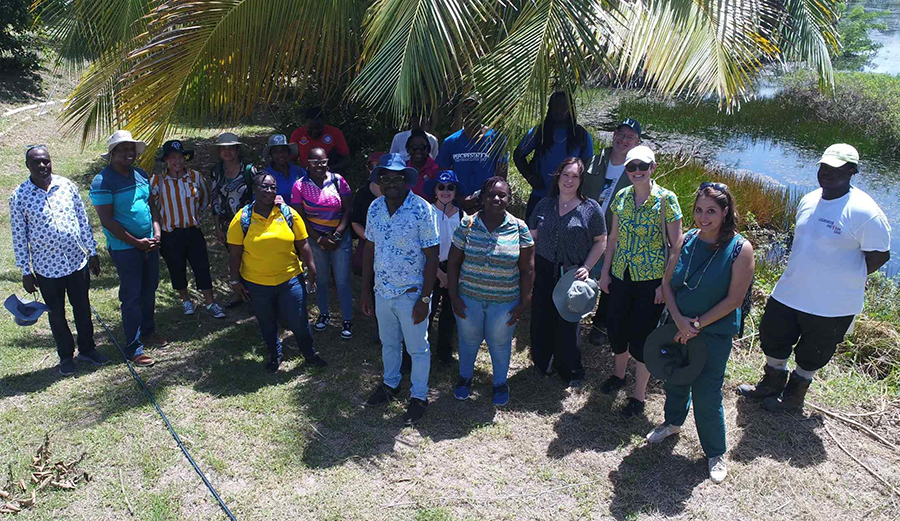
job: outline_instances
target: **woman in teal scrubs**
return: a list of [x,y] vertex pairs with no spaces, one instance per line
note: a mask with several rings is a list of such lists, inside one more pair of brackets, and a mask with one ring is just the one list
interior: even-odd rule
[[666,381],[665,423],[646,436],[651,443],[657,443],[681,431],[693,398],[695,422],[702,447],[708,459],[710,478],[717,483],[723,481],[728,473],[724,458],[726,443],[722,388],[726,366],[732,347],[732,341],[740,326],[740,307],[752,281],[754,266],[752,245],[735,231],[737,213],[734,200],[726,185],[719,183],[701,183],[693,207],[695,228],[686,233],[671,252],[679,260],[669,264],[662,284],[665,301],[672,320],[679,328],[674,340],[683,344],[697,336],[705,341],[709,351],[706,364],[694,382],[686,385],[676,385]]

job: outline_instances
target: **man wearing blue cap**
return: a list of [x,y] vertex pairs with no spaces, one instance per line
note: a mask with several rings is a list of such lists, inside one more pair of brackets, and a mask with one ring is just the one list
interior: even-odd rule
[[384,370],[383,380],[365,402],[366,406],[378,406],[393,400],[398,393],[401,379],[402,347],[403,342],[411,358],[411,397],[403,422],[408,425],[414,425],[424,416],[428,402],[427,398],[430,367],[430,351],[428,339],[428,316],[437,273],[440,240],[437,216],[433,206],[410,190],[409,186],[417,181],[418,173],[413,167],[407,167],[400,154],[384,154],[371,176],[377,178],[383,195],[370,204],[366,221],[361,308],[366,316],[377,315]]
[[[629,151],[641,143],[642,128],[639,122],[631,118],[627,118],[620,123],[612,135],[612,147],[604,148],[599,155],[594,156],[587,168],[584,183],[584,196],[598,201],[605,215],[607,230],[612,228],[612,212],[610,208],[610,202],[619,191],[632,184],[628,175],[624,175],[626,157]],[[606,314],[609,296],[601,292],[597,309],[593,319],[589,340],[593,345],[600,345],[605,342]],[[594,279],[600,279],[599,269],[603,264],[602,257],[595,268]]]
[[65,300],[67,295],[73,309],[77,334],[78,352],[77,360],[97,365],[108,363],[110,358],[97,351],[94,341],[89,296],[90,274],[100,275],[100,263],[93,236],[81,197],[75,185],[66,178],[53,175],[51,157],[44,145],[27,148],[24,160],[31,176],[15,190],[9,199],[11,227],[16,263],[23,275],[22,280],[23,288],[31,294],[39,288],[49,310],[49,322],[60,360],[59,371],[62,375],[75,374],[75,342],[65,316]]

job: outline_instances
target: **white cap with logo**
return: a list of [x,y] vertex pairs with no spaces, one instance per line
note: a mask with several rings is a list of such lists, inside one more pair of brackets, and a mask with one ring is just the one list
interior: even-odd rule
[[820,159],[819,164],[825,164],[834,168],[838,168],[849,162],[857,165],[859,161],[859,155],[856,149],[852,145],[842,143],[829,146],[825,151]]

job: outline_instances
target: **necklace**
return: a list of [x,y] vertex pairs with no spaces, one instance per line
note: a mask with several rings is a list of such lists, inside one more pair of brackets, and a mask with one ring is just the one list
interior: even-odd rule
[[688,264],[686,272],[688,273],[687,277],[683,280],[683,286],[687,288],[690,292],[691,291],[695,290],[700,284],[704,275],[712,261],[715,257],[719,250],[719,248],[716,249],[712,256],[708,260],[696,284],[692,287],[688,285],[688,279],[692,277],[693,273],[692,275],[690,268],[692,263],[693,255],[697,248],[697,241],[695,241],[690,255]]
[[563,203],[562,199],[560,198],[559,202],[560,206],[564,213],[568,210],[570,205],[575,202],[580,202],[580,199],[576,196],[567,202]]

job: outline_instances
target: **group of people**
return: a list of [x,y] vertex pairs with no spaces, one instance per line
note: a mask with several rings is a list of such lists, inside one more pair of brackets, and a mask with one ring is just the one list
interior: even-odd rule
[[[436,358],[452,364],[453,332],[458,331],[458,377],[453,393],[459,401],[471,398],[476,354],[485,342],[492,362],[492,403],[501,407],[510,401],[508,377],[515,326],[530,311],[531,360],[537,376],[559,375],[571,387],[581,386],[586,376],[582,360],[582,322],[593,313],[588,341],[613,348],[613,370],[598,388],[609,395],[625,387],[629,359],[636,363],[633,390],[621,412],[626,418],[643,414],[651,371],[645,362],[680,344],[706,357],[688,381],[665,378],[665,422],[646,436],[654,444],[680,431],[693,401],[698,432],[713,481],[724,480],[726,443],[722,388],[733,339],[740,329],[754,269],[753,246],[737,232],[738,205],[726,184],[702,182],[690,206],[695,228],[683,233],[679,198],[653,180],[657,162],[654,152],[641,144],[642,126],[627,118],[614,131],[611,146],[594,155],[591,134],[577,123],[568,94],[556,92],[549,100],[547,118],[523,137],[512,156],[519,171],[532,187],[524,220],[511,214],[505,138],[477,122],[475,97],[461,102],[463,128],[439,143],[418,118],[394,139],[390,153],[369,155],[366,164],[371,177],[355,193],[340,172],[350,154],[341,131],[322,122],[320,110],[310,109],[306,124],[290,136],[272,135],[262,153],[267,166],[259,169],[245,158],[245,147],[234,133],[221,134],[215,142],[219,158],[209,180],[184,165],[194,154],[178,141],[167,142],[158,153],[164,171],[152,177],[132,165],[146,145],[120,130],[108,140],[107,165],[94,179],[90,192],[117,272],[127,355],[135,365],[153,365],[143,346],[164,344],[153,319],[161,253],[188,315],[195,310],[187,289],[186,265],[190,264],[208,314],[221,319],[225,313],[213,298],[206,243],[199,226],[202,213],[211,207],[218,240],[228,246],[232,305],[248,301],[269,352],[266,369],[275,373],[283,359],[278,324],[290,329],[307,364],[328,366],[314,346],[313,333],[330,327],[329,297],[332,280],[340,302],[342,339],[353,338],[352,272],[362,275],[360,310],[377,321],[384,376],[364,404],[377,407],[399,397],[403,373],[410,373],[410,397],[403,423],[416,424],[427,411],[431,358],[430,325],[437,320]],[[841,144],[827,148],[819,164],[819,188],[801,200],[790,260],[764,311],[759,333],[767,361],[761,382],[737,389],[745,397],[764,399],[764,408],[775,411],[801,408],[815,371],[826,365],[862,305],[865,279],[889,259],[890,226],[874,200],[850,183],[860,160],[854,147]],[[66,293],[72,303],[78,335],[78,360],[101,365],[110,359],[95,349],[87,295],[90,277],[101,270],[96,247],[77,187],[53,173],[48,148],[36,145],[24,154],[30,176],[9,199],[16,258],[27,292],[39,288],[48,306],[62,374],[74,374],[74,342],[63,312]],[[662,347],[647,338],[667,323],[673,332]],[[314,292],[320,313],[311,327],[307,299]],[[793,351],[798,367],[789,374],[786,364]]]

